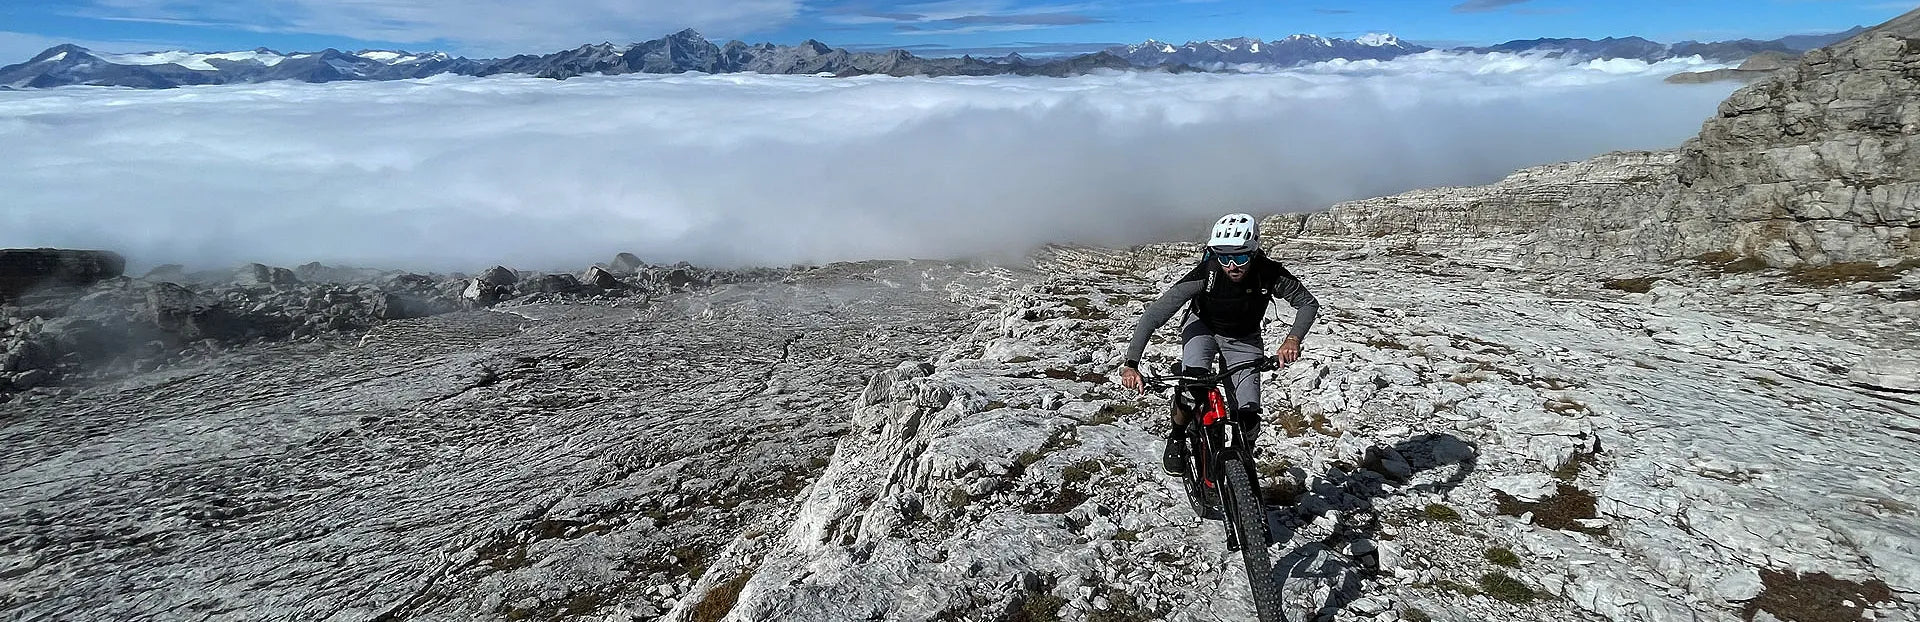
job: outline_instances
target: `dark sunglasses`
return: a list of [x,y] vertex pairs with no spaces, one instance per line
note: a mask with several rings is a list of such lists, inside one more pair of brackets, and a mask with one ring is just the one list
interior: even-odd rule
[[1251,253],[1237,253],[1235,254],[1216,254],[1216,258],[1224,267],[1233,268],[1244,266],[1250,263],[1252,257]]

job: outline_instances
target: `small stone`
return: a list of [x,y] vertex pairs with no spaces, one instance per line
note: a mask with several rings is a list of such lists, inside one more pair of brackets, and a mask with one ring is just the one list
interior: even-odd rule
[[1557,482],[1552,476],[1539,473],[1524,474],[1498,477],[1489,480],[1488,487],[1524,502],[1537,502],[1555,494]]
[[1379,595],[1371,595],[1354,600],[1347,607],[1358,613],[1368,616],[1376,616],[1389,610],[1392,604],[1387,598]]

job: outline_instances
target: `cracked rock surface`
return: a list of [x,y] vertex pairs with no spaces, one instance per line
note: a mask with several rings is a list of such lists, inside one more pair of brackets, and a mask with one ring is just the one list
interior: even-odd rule
[[539,302],[385,323],[358,339],[256,346],[95,386],[16,400],[0,416],[0,490],[0,612],[13,619],[425,620],[653,618],[683,594],[716,552],[751,519],[777,510],[822,469],[834,438],[846,428],[845,405],[874,371],[939,351],[973,326],[968,319],[1017,273],[996,269],[878,262],[832,266],[662,298],[646,306]]
[[[1531,272],[1418,256],[1381,255],[1339,260],[1304,256],[1291,264],[1325,306],[1300,362],[1268,375],[1269,422],[1261,468],[1278,543],[1270,550],[1292,620],[1610,620],[1878,619],[1909,620],[1920,599],[1920,531],[1907,485],[1920,471],[1906,449],[1920,438],[1920,402],[1912,395],[1849,383],[1849,369],[1878,352],[1914,349],[1914,332],[1858,330],[1891,319],[1886,301],[1859,284],[1819,287],[1796,284],[1781,270],[1724,275],[1690,262],[1657,268],[1653,294],[1612,289],[1596,274]],[[998,314],[944,353],[876,375],[861,393],[829,467],[792,510],[734,539],[670,619],[813,620],[1250,620],[1245,574],[1216,523],[1196,520],[1176,482],[1157,470],[1166,401],[1128,395],[1109,380],[1138,311],[1198,255],[1169,244],[1124,252],[1066,249]],[[1802,293],[1816,293],[1832,307],[1819,324],[1793,312]],[[1147,353],[1163,367],[1178,357],[1165,328]]]

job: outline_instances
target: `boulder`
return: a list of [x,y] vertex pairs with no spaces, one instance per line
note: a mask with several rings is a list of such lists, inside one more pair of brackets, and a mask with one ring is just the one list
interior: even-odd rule
[[522,294],[546,293],[555,294],[569,294],[578,292],[583,288],[579,279],[570,274],[544,274],[519,283],[517,290]]
[[613,274],[597,265],[588,269],[581,280],[587,286],[604,291],[622,289],[625,285]]
[[519,277],[513,270],[500,266],[495,266],[483,272],[476,280],[489,285],[500,286],[508,286],[519,282]]
[[49,249],[0,249],[0,300],[12,299],[33,288],[54,285],[85,287],[102,280],[122,276],[126,261],[118,254],[106,251]]
[[189,275],[181,264],[163,264],[150,270],[140,278],[145,281],[183,283],[189,281]]
[[512,293],[511,285],[497,285],[489,282],[483,278],[474,278],[469,280],[468,284],[460,294],[462,299],[472,306],[487,306],[511,297]]
[[632,276],[647,265],[637,257],[630,253],[623,252],[618,254],[610,264],[608,268],[612,273],[622,276]]
[[252,263],[241,267],[235,271],[232,280],[235,284],[243,286],[288,286],[300,284],[300,280],[293,271],[283,268],[266,266],[262,264]]
[[384,320],[406,319],[432,316],[452,311],[452,306],[441,299],[405,293],[387,292],[374,293],[369,302],[369,312],[373,318]]
[[208,339],[223,341],[232,341],[246,338],[251,331],[248,323],[217,302],[209,300],[182,286],[170,283],[159,283],[147,292],[146,306],[142,311],[145,318],[162,330],[172,334],[180,341],[196,341]]

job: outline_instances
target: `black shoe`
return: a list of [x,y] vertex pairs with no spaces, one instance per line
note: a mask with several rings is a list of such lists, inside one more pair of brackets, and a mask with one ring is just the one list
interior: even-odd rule
[[1184,438],[1178,438],[1168,437],[1163,454],[1163,469],[1167,474],[1177,476],[1185,476],[1188,471],[1188,452]]

